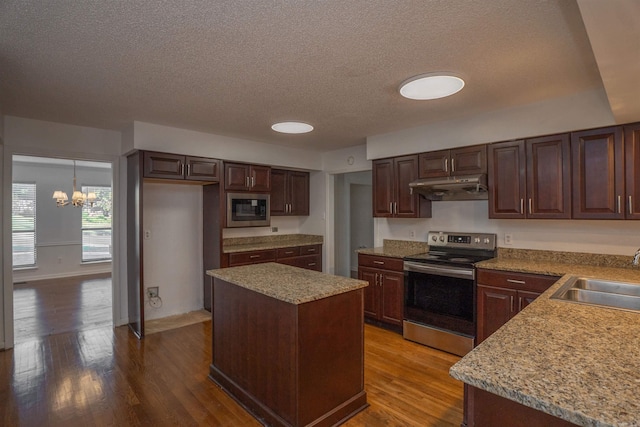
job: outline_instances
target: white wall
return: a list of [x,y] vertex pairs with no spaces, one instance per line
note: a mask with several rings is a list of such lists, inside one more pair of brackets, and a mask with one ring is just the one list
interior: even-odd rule
[[226,160],[313,170],[320,170],[322,166],[320,153],[299,149],[200,132],[140,122],[134,122],[134,144],[136,149],[162,151],[166,152],[216,158]]
[[143,229],[150,232],[150,237],[144,240],[144,289],[153,286],[158,286],[163,305],[159,308],[151,307],[145,297],[145,319],[154,319],[201,309],[203,305],[202,218],[202,187],[188,185],[145,183],[143,190],[144,207],[143,214]]
[[469,117],[460,118],[382,135],[371,136],[367,138],[367,159],[374,159],[484,143],[498,142],[506,140],[544,135],[611,125],[615,124],[604,90],[592,90],[575,95]]
[[[57,207],[52,195],[54,190],[59,189],[67,192],[71,197],[73,180],[73,165],[64,165],[32,164],[13,162],[13,180],[23,182],[36,182],[36,227],[37,241],[36,245],[37,267],[13,271],[13,283],[25,281],[75,276],[87,274],[111,272],[111,263],[82,263],[81,232],[81,208],[73,208],[70,204],[64,207]],[[106,164],[107,168],[96,168],[76,167],[76,173],[78,190],[83,185],[98,185],[111,186],[112,181],[110,164]]]
[[[640,245],[640,225],[639,221],[623,220],[522,220],[488,219],[488,201],[450,201],[433,203],[432,219],[395,219],[375,218],[375,244],[380,247],[384,239],[393,239],[426,241],[428,231],[452,231],[494,233],[498,234],[498,246],[504,247],[622,255],[632,255]],[[511,233],[514,241],[509,247],[504,244],[504,233]],[[415,231],[415,237],[411,238],[411,231]]]

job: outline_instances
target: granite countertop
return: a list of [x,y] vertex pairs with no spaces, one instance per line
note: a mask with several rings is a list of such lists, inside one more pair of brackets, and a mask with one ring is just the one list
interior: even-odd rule
[[368,282],[344,277],[331,275],[323,273],[275,263],[263,263],[250,265],[212,270],[208,270],[207,274],[244,288],[293,304],[301,304],[362,288],[368,286]]
[[616,257],[609,256],[605,266],[580,265],[541,259],[519,259],[499,258],[475,264],[482,268],[564,276],[524,310],[454,365],[450,371],[451,376],[471,385],[580,425],[589,426],[640,426],[640,401],[636,398],[640,387],[640,313],[592,306],[550,299],[551,295],[573,275],[585,276],[636,283],[640,286],[640,268],[629,268],[628,257],[620,257],[626,267],[617,267]]
[[428,252],[428,247],[427,243],[414,241],[394,240],[390,240],[384,239],[382,247],[368,248],[362,248],[357,250],[355,252],[370,255],[397,258],[403,258],[407,256]]
[[261,250],[275,249],[308,245],[323,244],[323,236],[317,235],[295,234],[289,235],[259,236],[254,237],[232,238],[227,238],[223,239],[223,253],[234,253]]

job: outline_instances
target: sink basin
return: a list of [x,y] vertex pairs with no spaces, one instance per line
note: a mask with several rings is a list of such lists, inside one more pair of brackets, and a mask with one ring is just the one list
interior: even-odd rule
[[572,302],[632,311],[640,311],[640,284],[619,282],[597,279],[577,277],[572,277],[550,297],[556,299]]

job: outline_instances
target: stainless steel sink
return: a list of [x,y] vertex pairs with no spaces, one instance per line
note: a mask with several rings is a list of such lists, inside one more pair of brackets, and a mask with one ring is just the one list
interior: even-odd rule
[[572,277],[550,297],[553,299],[557,299],[566,301],[633,311],[640,311],[640,284],[629,283],[579,277]]

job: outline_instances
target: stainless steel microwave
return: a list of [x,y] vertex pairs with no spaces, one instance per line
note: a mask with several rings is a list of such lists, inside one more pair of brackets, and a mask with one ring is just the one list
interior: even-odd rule
[[248,193],[227,193],[227,214],[226,225],[228,228],[237,227],[262,227],[270,225],[270,194]]

